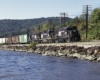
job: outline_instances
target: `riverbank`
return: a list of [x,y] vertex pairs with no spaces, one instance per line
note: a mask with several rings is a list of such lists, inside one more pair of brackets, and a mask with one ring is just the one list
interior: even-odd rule
[[11,45],[2,45],[0,48],[0,49],[4,50],[8,50],[19,51],[32,52],[38,54],[40,54],[44,56],[53,56],[64,57],[68,57],[75,58],[83,60],[96,61],[100,62],[100,42],[77,42],[73,43],[61,43],[45,44],[39,44],[35,47],[30,48],[29,49],[28,44],[24,44],[20,45],[21,44]]

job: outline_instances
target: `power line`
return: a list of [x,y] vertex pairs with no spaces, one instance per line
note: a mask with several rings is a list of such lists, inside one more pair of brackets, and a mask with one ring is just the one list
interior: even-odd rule
[[68,15],[64,12],[62,13],[60,13],[60,27],[65,26],[67,25],[65,25],[66,21],[66,17]]
[[92,5],[83,5],[83,9],[82,13],[85,14],[86,18],[86,39],[87,41],[88,33],[88,24],[89,12],[92,11]]

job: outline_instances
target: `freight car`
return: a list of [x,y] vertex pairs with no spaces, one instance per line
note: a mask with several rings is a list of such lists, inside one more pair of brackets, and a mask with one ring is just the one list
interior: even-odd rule
[[28,35],[26,34],[22,34],[24,35],[19,35],[19,43],[23,43],[21,44],[25,43],[28,43]]
[[5,39],[5,43],[8,44],[9,44],[19,43],[19,36],[9,36],[11,37],[6,37]]
[[19,36],[12,36],[12,43],[14,44],[15,43],[19,43]]
[[15,44],[20,43],[21,44],[30,42],[29,41],[29,36],[26,34],[22,34],[24,35],[11,36],[4,38],[0,38],[0,44]]
[[5,38],[0,38],[0,44],[4,44],[5,42]]
[[5,43],[11,44],[12,42],[12,37],[10,36],[11,37],[6,37],[5,39]]

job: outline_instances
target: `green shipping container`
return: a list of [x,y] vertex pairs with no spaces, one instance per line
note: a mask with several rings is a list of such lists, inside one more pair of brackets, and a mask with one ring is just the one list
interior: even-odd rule
[[27,34],[23,34],[25,35],[19,35],[19,43],[27,43],[28,41],[28,39]]

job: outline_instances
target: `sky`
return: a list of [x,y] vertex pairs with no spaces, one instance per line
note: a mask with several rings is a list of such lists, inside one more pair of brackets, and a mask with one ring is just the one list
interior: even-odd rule
[[100,6],[100,0],[0,0],[0,19],[31,19],[45,17],[56,17],[60,16],[60,13],[65,12],[68,16],[69,17],[73,17],[78,16],[82,14],[83,5],[92,5],[92,10],[96,8],[99,8]]

